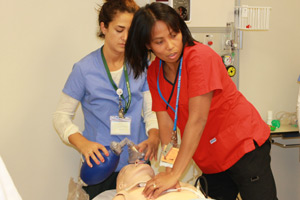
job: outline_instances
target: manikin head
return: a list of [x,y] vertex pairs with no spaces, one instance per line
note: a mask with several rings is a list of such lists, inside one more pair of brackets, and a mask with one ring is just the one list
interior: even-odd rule
[[129,164],[121,169],[117,178],[117,182],[116,187],[117,192],[118,192],[136,185],[137,184],[142,182],[146,182],[155,176],[155,174],[152,168],[147,164]]

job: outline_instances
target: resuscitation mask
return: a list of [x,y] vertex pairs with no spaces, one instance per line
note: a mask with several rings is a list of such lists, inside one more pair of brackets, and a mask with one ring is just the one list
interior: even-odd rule
[[140,160],[144,158],[144,153],[140,153],[135,147],[135,144],[127,138],[126,138],[119,142],[120,143],[116,142],[115,141],[111,142],[110,146],[105,146],[109,153],[109,156],[105,156],[103,152],[101,150],[100,152],[103,157],[105,161],[102,164],[101,162],[98,166],[91,158],[90,160],[93,166],[92,168],[88,166],[86,161],[84,161],[81,167],[80,173],[80,177],[83,182],[87,185],[94,185],[100,183],[110,176],[116,169],[118,165],[120,159],[120,155],[122,152],[125,145],[129,146],[128,147],[129,158],[128,161],[130,163],[135,163],[136,160]]
[[143,159],[145,154],[140,152],[136,149],[135,145],[132,141],[127,138],[126,138],[119,142],[119,143],[114,141],[112,142],[111,142],[110,146],[116,154],[120,155],[122,151],[124,146],[127,145],[128,149],[129,158],[128,159],[128,163],[131,164],[135,163],[137,159],[138,160],[142,160]]

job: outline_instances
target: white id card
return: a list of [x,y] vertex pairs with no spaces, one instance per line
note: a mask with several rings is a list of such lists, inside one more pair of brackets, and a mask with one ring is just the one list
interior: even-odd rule
[[130,129],[131,131],[131,117],[120,118],[117,116],[110,116],[110,134],[113,135],[129,135],[131,134]]

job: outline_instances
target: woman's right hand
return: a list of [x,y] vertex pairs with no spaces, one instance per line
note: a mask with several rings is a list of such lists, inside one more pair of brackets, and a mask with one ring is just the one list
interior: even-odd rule
[[105,161],[103,157],[100,152],[101,151],[103,152],[105,156],[109,156],[109,153],[105,147],[101,144],[96,142],[90,141],[84,137],[84,136],[79,133],[75,133],[75,134],[70,135],[68,139],[69,139],[70,143],[74,145],[80,152],[85,158],[86,161],[89,167],[93,167],[92,162],[91,164],[90,158],[98,165],[100,164],[100,160],[103,163]]

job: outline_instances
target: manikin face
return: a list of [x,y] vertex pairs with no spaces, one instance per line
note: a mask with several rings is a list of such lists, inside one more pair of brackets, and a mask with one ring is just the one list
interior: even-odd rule
[[155,176],[153,169],[147,164],[129,164],[122,168],[118,175],[117,182],[117,192],[132,186],[133,185],[142,182],[146,182]]
[[147,45],[147,48],[151,49],[155,55],[168,64],[174,64],[178,63],[178,60],[182,52],[183,47],[182,38],[182,34],[181,32],[177,33],[175,32],[171,29],[162,21],[157,21],[153,27],[152,29],[151,36],[151,40],[149,45]]
[[101,29],[105,36],[105,45],[110,49],[117,53],[124,53],[125,49],[125,45],[127,38],[129,29],[133,18],[133,14],[132,13],[124,12],[117,12],[114,18],[109,24],[107,28],[105,27],[103,22],[102,21],[100,25]]

